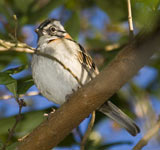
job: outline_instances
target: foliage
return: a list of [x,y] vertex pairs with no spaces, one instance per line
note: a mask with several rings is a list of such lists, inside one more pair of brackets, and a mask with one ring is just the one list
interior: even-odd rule
[[[32,0],[0,0],[0,38],[6,39],[8,41],[17,41],[26,42],[29,38],[34,36],[33,30],[40,22],[48,17],[55,17],[63,22],[67,31],[68,31],[75,40],[79,40],[91,54],[98,67],[102,69],[111,61],[122,48],[125,45],[129,42],[127,6],[126,0],[117,1],[119,0],[38,0],[40,1]],[[29,68],[31,56],[28,54],[11,51],[3,52],[0,51],[0,84],[5,85],[7,89],[2,88],[4,92],[0,93],[0,96],[4,94],[9,94],[8,90],[15,96],[26,93],[34,83],[31,76],[30,66]],[[134,105],[138,110],[138,102],[130,100],[137,99],[140,101],[148,96],[149,101],[151,101],[151,96],[156,98],[158,101],[160,98],[160,55],[158,52],[148,66],[156,72],[156,75],[152,75],[152,80],[144,86],[140,86],[135,80],[131,80],[120,92],[114,95],[111,99],[133,118],[136,117],[131,115],[131,107],[132,103],[137,103]],[[148,30],[151,31],[156,21],[156,16],[159,14],[160,0],[136,0],[132,2],[132,9],[135,32],[137,35],[144,27]],[[36,111],[31,109],[30,112],[25,112],[24,117],[18,125],[14,136],[10,142],[10,146],[8,149],[14,149],[17,139],[29,133],[44,120],[43,113],[49,110],[42,110]],[[2,112],[0,123],[0,147],[5,142],[8,133],[8,129],[11,128],[15,120],[15,116],[6,117]],[[101,140],[95,147],[92,141],[88,141],[88,149],[107,149],[113,146],[123,144],[131,144],[127,141],[123,141],[112,143],[103,143]],[[70,134],[58,147],[65,146],[71,147],[73,145],[79,145],[79,141],[74,134]],[[97,127],[104,118],[104,115],[97,113],[95,128]],[[17,21],[12,17],[15,13],[18,19]],[[27,31],[23,30],[26,26]],[[115,43],[119,46],[114,47]],[[28,28],[33,31],[31,33]],[[33,46],[29,41],[29,45]],[[147,104],[143,102],[143,106]],[[36,97],[31,100],[37,99]],[[17,36],[14,36],[16,32]],[[108,48],[109,44],[111,48]]]

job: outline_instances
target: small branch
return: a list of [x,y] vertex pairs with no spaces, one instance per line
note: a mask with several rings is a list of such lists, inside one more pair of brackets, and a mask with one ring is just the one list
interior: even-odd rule
[[112,51],[116,49],[120,48],[120,44],[116,43],[114,44],[109,44],[105,46],[105,50],[108,51]]
[[16,120],[12,128],[7,131],[9,132],[8,137],[5,143],[2,148],[2,150],[6,150],[6,146],[7,147],[9,142],[13,136],[15,132],[15,130],[17,126],[17,125],[20,121],[22,118],[22,113],[21,115],[22,107],[25,107],[26,105],[26,104],[23,100],[23,99],[16,98],[16,102],[18,103],[19,107],[19,111],[17,117],[16,115]]
[[14,37],[17,44],[18,39],[17,41],[17,30],[18,24],[17,17],[14,13],[13,18],[15,22],[15,30],[14,28],[15,32],[14,30],[15,34],[14,32]]
[[157,134],[160,128],[160,116],[156,124],[154,124],[156,125],[152,127],[144,136],[134,147],[133,150],[141,150],[144,146],[148,144],[149,140],[154,136],[156,135],[154,134]]
[[90,134],[92,130],[95,120],[95,111],[93,111],[92,114],[91,119],[89,123],[88,127],[85,133],[81,142],[80,147],[81,150],[85,150],[85,145]]
[[21,52],[30,53],[34,53],[34,51],[35,49],[31,47],[24,43],[18,42],[16,43],[8,42],[4,40],[0,39],[0,52],[5,51],[14,51]]
[[127,0],[128,12],[128,18],[129,30],[129,34],[130,40],[132,40],[134,36],[133,30],[134,31],[133,25],[132,16],[131,4],[130,0]]
[[[19,98],[26,96],[33,96],[41,94],[37,91],[32,91],[30,92],[29,92],[25,94],[21,94],[20,93]],[[0,100],[7,100],[11,98],[15,98],[14,97],[13,95],[6,95],[8,94],[0,96]]]

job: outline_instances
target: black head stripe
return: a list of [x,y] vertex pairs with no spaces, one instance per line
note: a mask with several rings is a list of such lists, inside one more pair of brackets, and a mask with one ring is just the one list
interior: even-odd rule
[[37,28],[42,29],[50,23],[52,22],[50,21],[52,20],[49,19],[45,20],[42,24],[41,22],[40,26]]
[[42,29],[49,24],[54,21],[56,21],[56,19],[49,19],[45,20],[42,24],[41,22],[40,26],[37,28]]

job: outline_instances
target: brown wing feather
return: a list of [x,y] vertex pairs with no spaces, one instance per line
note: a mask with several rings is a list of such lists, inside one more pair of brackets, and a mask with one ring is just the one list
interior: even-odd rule
[[70,38],[64,38],[78,44],[79,48],[79,51],[77,53],[77,57],[79,61],[87,71],[89,73],[90,77],[91,78],[92,78],[99,74],[99,73],[98,69],[90,56],[84,48],[78,43],[72,39]]
[[77,57],[80,62],[85,68],[89,73],[91,75],[91,79],[92,78],[99,74],[99,73],[98,69],[90,56],[84,48],[79,44],[78,43],[80,50],[79,52],[78,50],[78,54]]

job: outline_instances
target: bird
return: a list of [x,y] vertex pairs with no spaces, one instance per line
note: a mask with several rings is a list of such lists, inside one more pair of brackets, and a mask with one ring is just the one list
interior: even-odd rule
[[[46,19],[37,27],[35,31],[38,36],[38,44],[34,54],[33,55],[31,63],[32,75],[34,82],[41,94],[49,100],[57,104],[61,105],[68,100],[69,96],[71,95],[81,87],[89,82],[99,74],[99,71],[88,52],[77,42],[70,36],[64,28],[60,21],[56,19]],[[134,121],[130,118],[120,109],[110,101],[106,101],[98,110],[112,119],[116,122],[122,127],[126,129],[132,136],[135,136],[141,131]]]

